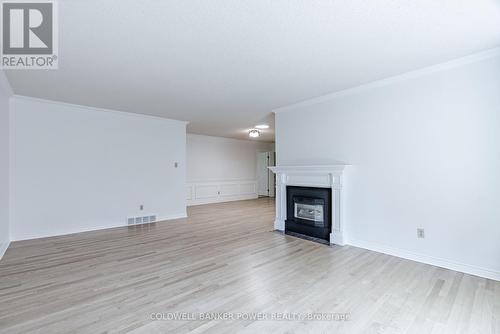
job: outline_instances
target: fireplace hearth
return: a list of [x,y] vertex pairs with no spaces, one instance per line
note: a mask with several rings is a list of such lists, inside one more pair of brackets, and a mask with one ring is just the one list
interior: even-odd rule
[[331,211],[331,203],[332,197],[330,188],[303,187],[297,186],[287,186],[286,190],[287,194],[287,218],[285,221],[285,232],[292,235],[303,236],[311,240],[319,239],[325,243],[329,243],[332,226]]

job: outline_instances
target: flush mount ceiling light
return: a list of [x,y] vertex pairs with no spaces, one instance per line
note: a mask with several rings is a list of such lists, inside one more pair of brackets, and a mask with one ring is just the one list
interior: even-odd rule
[[265,124],[258,124],[260,125],[256,125],[255,128],[260,129],[268,129],[269,127],[269,125]]
[[249,137],[254,138],[256,138],[260,136],[260,131],[256,129],[251,129],[253,130],[250,130],[248,134],[249,134]]

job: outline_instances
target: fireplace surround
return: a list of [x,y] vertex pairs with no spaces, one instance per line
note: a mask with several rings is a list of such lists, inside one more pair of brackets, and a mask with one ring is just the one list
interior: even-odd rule
[[[347,239],[346,228],[346,223],[343,219],[342,214],[342,180],[343,174],[346,164],[336,164],[334,165],[294,166],[283,166],[269,167],[276,175],[276,217],[274,225],[275,230],[286,232],[286,222],[291,214],[288,213],[287,187],[293,186],[297,187],[318,188],[329,189],[331,199],[329,208],[322,209],[330,215],[331,227],[328,238],[330,244],[342,245],[346,244]],[[303,203],[302,208],[313,210],[312,212],[303,211],[302,219],[305,215],[312,219],[322,214],[314,210],[316,207],[314,203]],[[292,212],[295,216],[295,204]]]

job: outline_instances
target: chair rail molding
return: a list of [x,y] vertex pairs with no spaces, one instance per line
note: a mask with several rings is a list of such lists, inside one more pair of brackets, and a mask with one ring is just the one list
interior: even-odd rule
[[288,166],[268,167],[272,172],[276,174],[276,217],[274,225],[275,230],[284,231],[287,212],[287,205],[286,186],[297,186],[327,188],[332,188],[332,231],[330,235],[330,244],[345,245],[347,241],[346,228],[345,223],[342,218],[342,174],[347,164],[337,164],[333,165]]

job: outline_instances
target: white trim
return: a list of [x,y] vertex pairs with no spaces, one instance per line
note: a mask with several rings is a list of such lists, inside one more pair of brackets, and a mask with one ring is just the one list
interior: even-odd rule
[[[209,137],[221,139],[225,139],[243,142],[247,143],[249,142],[256,143],[260,143],[273,144],[276,142],[272,141],[268,141],[262,140],[262,137],[250,139],[237,138],[224,136],[205,134],[197,133],[188,131],[186,135],[192,136],[205,137]],[[269,149],[261,149],[263,153]]]
[[11,85],[7,78],[6,73],[4,70],[0,70],[0,87],[3,87],[5,90],[6,95],[10,98],[11,97],[14,95]]
[[379,80],[357,86],[310,99],[305,100],[297,103],[277,108],[273,110],[274,113],[287,112],[295,110],[299,108],[313,105],[329,101],[334,99],[367,91],[373,89],[390,85],[442,71],[451,69],[473,63],[500,56],[500,47],[488,50],[435,65],[408,72],[394,76]]
[[332,227],[330,235],[330,244],[334,244],[342,246],[346,244],[347,237],[346,232],[345,222],[343,218],[341,206],[342,196],[342,174],[347,164],[343,163],[333,165],[285,166],[268,167],[272,172],[276,174],[276,216],[274,224],[275,230],[281,231],[285,231],[285,223],[287,216],[287,192],[286,188],[291,185],[296,186],[331,188],[332,194],[332,201],[331,205],[332,215]]
[[187,184],[206,183],[217,183],[240,182],[247,183],[256,182],[256,180],[254,179],[248,179],[232,178],[222,179],[213,178],[209,179],[192,179],[187,181]]
[[384,245],[373,242],[349,238],[348,244],[352,246],[386,254],[402,258],[427,264],[473,275],[498,281],[500,281],[500,271],[494,269],[486,268],[436,257]]
[[188,182],[186,186],[186,198],[187,206],[201,205],[205,204],[245,200],[258,198],[257,189],[257,180],[226,179],[224,180],[211,180]]
[[6,241],[8,242],[1,243],[0,246],[0,260],[2,259],[10,244],[10,241]]
[[[187,213],[186,212],[182,213],[176,214],[160,217],[157,218],[156,223],[168,221],[172,220],[181,219],[187,218]],[[127,226],[129,225],[124,225]]]
[[156,116],[143,114],[140,113],[128,112],[116,110],[101,108],[70,103],[38,98],[21,95],[14,94],[11,98],[31,101],[43,103],[54,104],[74,108],[80,109],[86,111],[97,111],[118,114],[124,116],[144,118],[151,119],[167,121],[173,121],[178,122],[186,125],[190,122],[185,121],[170,119],[163,117]]
[[[16,238],[10,241],[18,241],[45,238],[61,236],[74,234],[86,232],[98,231],[103,230],[124,227],[128,227],[139,226],[139,224],[135,225],[129,225],[125,222],[123,223],[115,224],[103,227],[85,228],[77,229],[69,231],[62,231],[54,233],[48,234],[43,234],[35,236]],[[180,214],[175,214],[161,217],[157,217],[156,223],[160,223],[173,220],[187,218],[187,213],[178,213]]]
[[275,173],[281,173],[292,172],[296,173],[298,172],[317,173],[321,173],[342,172],[345,167],[350,165],[343,163],[332,165],[301,165],[291,166],[283,165],[272,167],[267,167]]
[[243,195],[235,196],[224,198],[206,199],[202,199],[191,201],[188,205],[188,206],[192,206],[220,203],[237,201],[248,200],[257,199],[258,195],[254,194],[256,195],[251,194],[253,195]]

